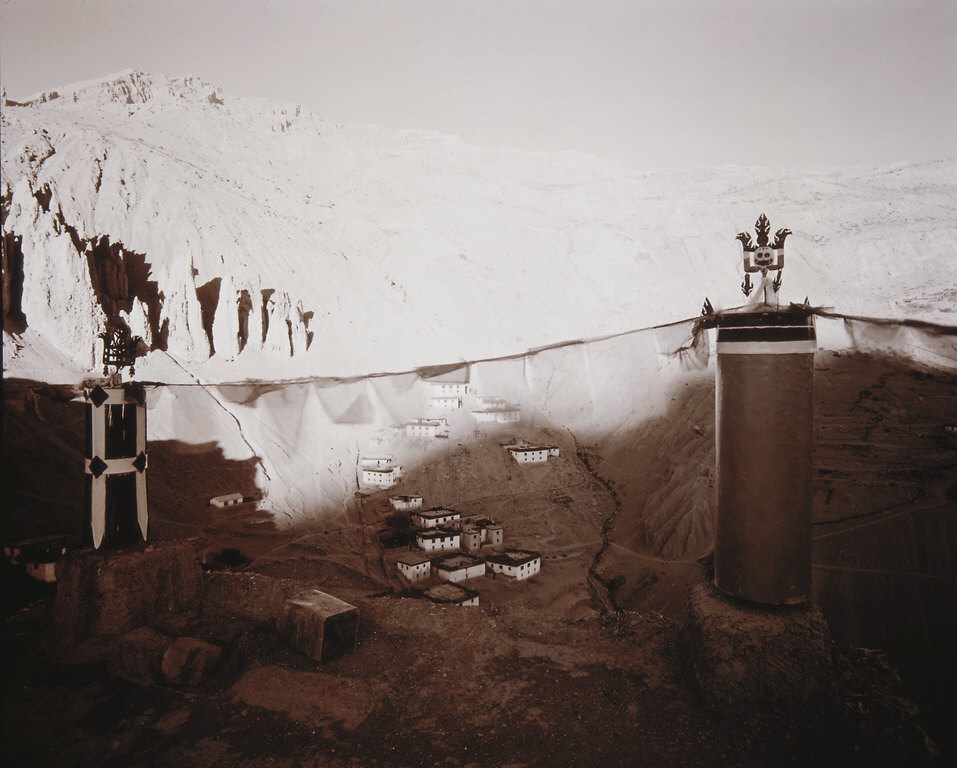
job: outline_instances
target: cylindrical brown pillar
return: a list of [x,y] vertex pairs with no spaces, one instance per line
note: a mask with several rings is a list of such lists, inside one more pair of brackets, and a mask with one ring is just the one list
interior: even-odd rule
[[762,604],[796,604],[809,600],[811,592],[811,500],[813,416],[813,370],[816,341],[812,315],[801,309],[781,311],[732,312],[717,314],[716,444],[717,452],[717,510],[715,556],[715,585],[727,594]]

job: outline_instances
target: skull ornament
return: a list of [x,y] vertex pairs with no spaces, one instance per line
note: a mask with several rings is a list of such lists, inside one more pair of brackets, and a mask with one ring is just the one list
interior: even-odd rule
[[774,261],[775,254],[772,248],[765,246],[756,249],[753,254],[753,264],[762,268],[770,268]]

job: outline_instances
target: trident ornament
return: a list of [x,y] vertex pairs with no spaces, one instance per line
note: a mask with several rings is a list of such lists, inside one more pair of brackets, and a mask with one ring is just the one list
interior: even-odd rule
[[[743,293],[749,297],[755,287],[751,282],[751,274],[760,273],[762,277],[760,286],[764,292],[764,302],[768,303],[768,288],[770,287],[775,297],[782,283],[782,272],[784,265],[784,254],[783,250],[786,237],[792,233],[789,229],[783,228],[776,231],[774,241],[769,246],[770,221],[763,212],[754,224],[758,243],[753,242],[750,234],[742,231],[735,237],[742,243],[745,278],[741,286]],[[768,274],[772,271],[777,272],[775,279],[769,285]]]
[[99,334],[104,343],[102,361],[104,365],[104,376],[109,375],[109,366],[114,366],[118,374],[122,368],[129,367],[131,376],[134,375],[134,366],[139,346],[143,343],[143,339],[138,336],[131,337],[128,328],[121,326],[115,329],[112,333],[106,332]]

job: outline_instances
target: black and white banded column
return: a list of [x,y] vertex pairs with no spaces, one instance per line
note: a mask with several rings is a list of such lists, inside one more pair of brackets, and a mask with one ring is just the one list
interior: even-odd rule
[[97,386],[86,392],[86,442],[85,457],[87,519],[84,531],[85,542],[95,548],[124,546],[146,540],[148,527],[146,421],[145,394],[141,386],[130,383],[118,386]]
[[724,593],[757,603],[779,605],[804,603],[811,597],[811,508],[814,356],[817,346],[812,314],[793,304],[791,309],[717,313],[715,317],[717,362],[716,395],[717,504],[714,584]]

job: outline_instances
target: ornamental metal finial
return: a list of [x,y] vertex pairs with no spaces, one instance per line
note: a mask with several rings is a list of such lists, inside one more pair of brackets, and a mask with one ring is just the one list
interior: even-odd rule
[[[750,233],[741,232],[735,237],[742,243],[745,278],[741,286],[743,293],[749,297],[755,287],[751,282],[751,273],[761,273],[762,277],[760,287],[763,291],[765,303],[770,303],[769,298],[775,299],[782,282],[782,272],[784,265],[784,255],[783,250],[786,237],[792,233],[789,229],[783,228],[776,231],[773,242],[769,246],[770,221],[763,212],[754,224],[757,238],[756,245],[752,240]],[[773,282],[768,283],[768,274],[771,270],[778,273]],[[770,297],[768,291],[769,287],[771,291]]]
[[131,377],[135,372],[134,366],[136,355],[139,345],[143,343],[143,339],[138,336],[130,337],[130,332],[125,326],[119,326],[114,331],[100,333],[99,338],[103,339],[104,347],[102,361],[104,365],[103,371],[104,375],[109,375],[109,366],[114,366],[118,374],[121,368],[129,367]]

